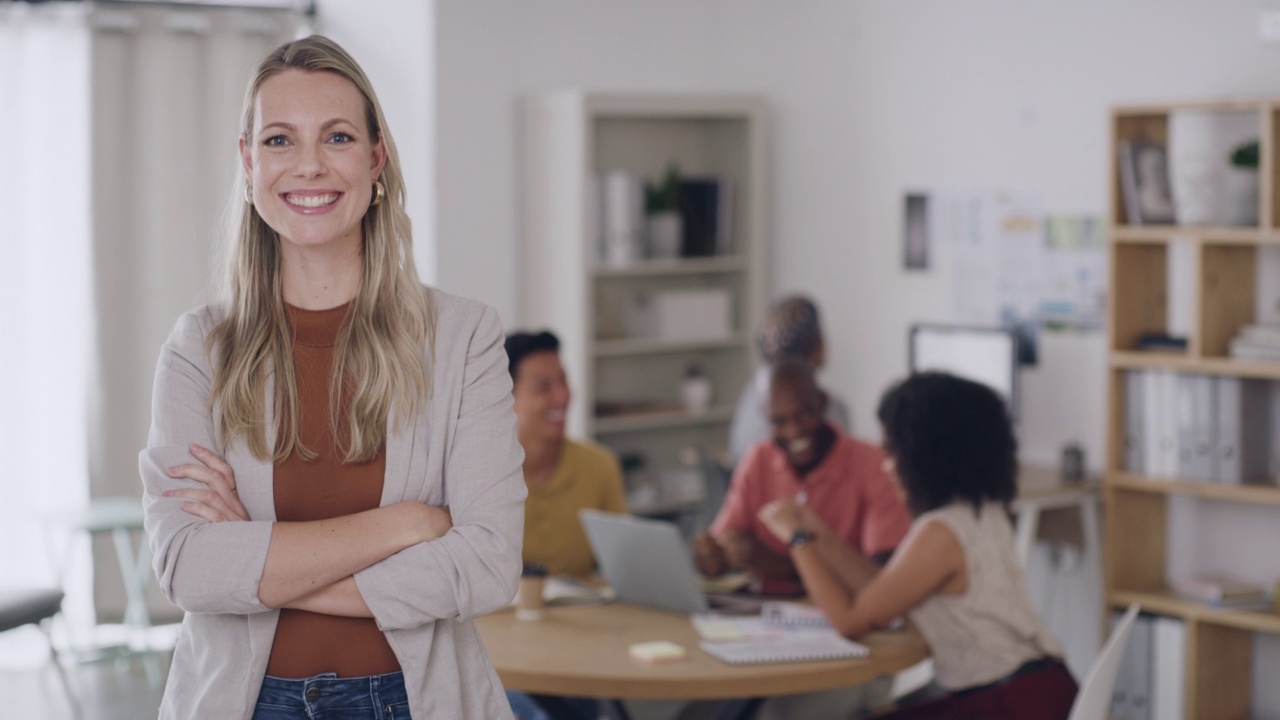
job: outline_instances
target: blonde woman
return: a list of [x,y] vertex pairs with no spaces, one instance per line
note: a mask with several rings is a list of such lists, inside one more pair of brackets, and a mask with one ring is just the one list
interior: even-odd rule
[[162,351],[157,370],[149,445],[140,455],[147,529],[161,588],[186,614],[161,708],[160,718],[509,718],[510,710],[470,618],[504,606],[513,597],[520,570],[524,487],[502,331],[491,308],[419,285],[414,267],[403,182],[394,144],[368,78],[349,55],[327,38],[315,36],[280,46],[262,62],[247,92],[239,147],[243,170],[226,300],[184,314]]

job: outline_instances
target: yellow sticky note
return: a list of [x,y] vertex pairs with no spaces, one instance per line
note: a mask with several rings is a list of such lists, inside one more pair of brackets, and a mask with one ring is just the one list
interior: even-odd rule
[[669,641],[652,641],[632,644],[629,649],[629,655],[634,660],[646,663],[658,663],[679,661],[685,658],[686,652],[682,646]]
[[695,627],[703,639],[712,642],[736,641],[743,640],[746,636],[739,627],[729,621],[705,620],[695,623]]

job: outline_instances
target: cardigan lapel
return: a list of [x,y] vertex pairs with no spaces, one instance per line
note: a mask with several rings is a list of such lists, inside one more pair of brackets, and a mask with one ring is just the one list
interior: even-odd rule
[[[250,452],[245,442],[240,441],[224,450],[224,460],[235,469],[238,497],[253,520],[275,522],[276,518],[274,494],[274,463],[271,458],[259,459]],[[272,374],[268,374],[264,387],[264,397],[268,399],[264,404],[264,420],[266,432],[266,446],[270,449],[274,448],[276,442],[273,404],[274,392],[274,379]]]
[[386,457],[381,505],[383,506],[407,500],[419,500],[420,487],[417,493],[410,495],[410,480],[414,446],[417,432],[422,423],[420,414],[408,422],[408,426],[396,430],[396,424],[392,419],[388,419],[388,432],[386,442]]

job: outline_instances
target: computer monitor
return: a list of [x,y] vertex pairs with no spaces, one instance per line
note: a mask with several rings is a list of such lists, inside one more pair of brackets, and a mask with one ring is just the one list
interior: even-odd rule
[[909,368],[911,372],[941,371],[982,383],[994,389],[1005,401],[1011,417],[1017,417],[1018,379],[1018,337],[1014,330],[1002,328],[990,328],[937,324],[916,324],[911,327],[909,337]]

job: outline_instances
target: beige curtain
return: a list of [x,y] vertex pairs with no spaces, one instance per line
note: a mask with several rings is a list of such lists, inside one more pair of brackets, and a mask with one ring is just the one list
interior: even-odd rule
[[[55,3],[33,6],[22,3],[0,3],[0,139],[0,211],[0,428],[0,454],[4,466],[0,486],[0,585],[37,586],[57,583],[43,533],[43,519],[63,509],[84,504],[88,496],[85,401],[91,363],[91,219],[89,193],[89,37],[83,7]],[[64,613],[82,622],[91,613],[88,554],[80,543],[67,576]]]
[[[141,4],[110,7],[96,5],[90,13],[93,264],[93,314],[96,325],[95,372],[90,391],[88,456],[91,496],[140,495],[137,456],[144,444],[149,423],[151,387],[158,351],[181,312],[213,298],[214,278],[222,273],[214,252],[220,248],[222,215],[235,176],[238,121],[245,85],[254,66],[269,49],[297,35],[306,18],[286,11],[158,7]],[[113,550],[105,539],[94,549],[96,605],[100,619],[118,618],[123,614],[124,594]],[[180,614],[153,589],[151,612],[157,619],[176,618]]]

